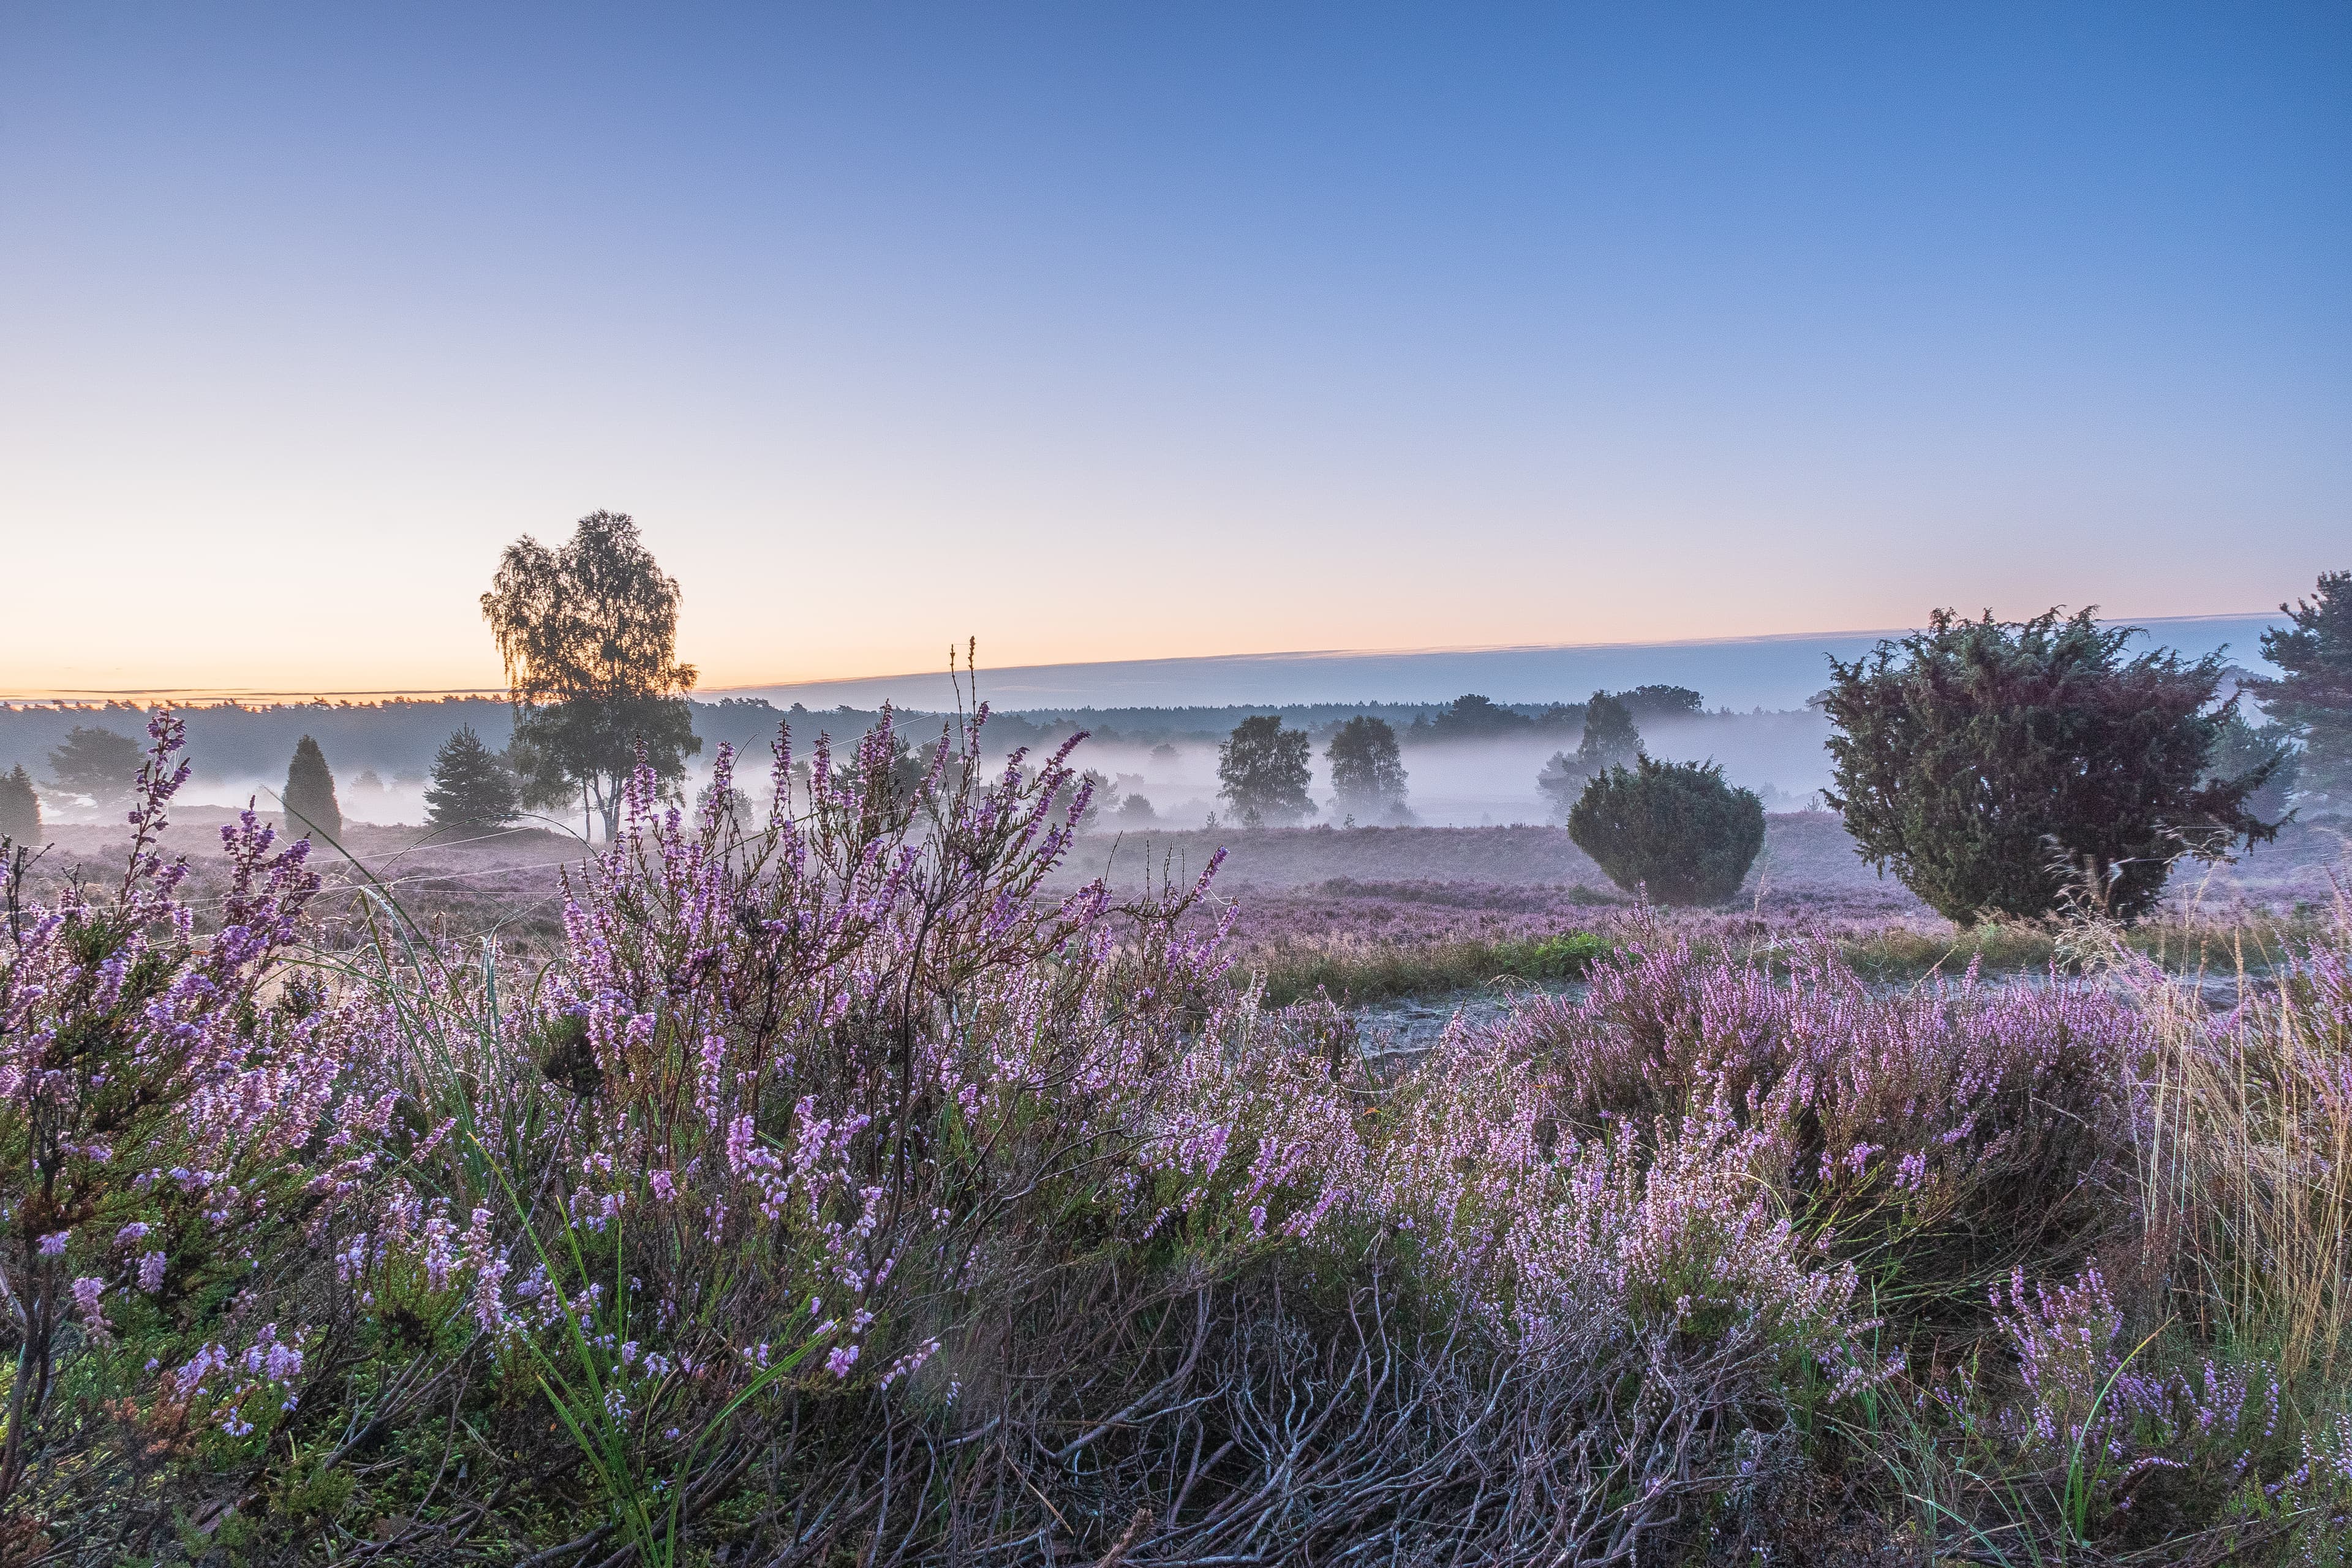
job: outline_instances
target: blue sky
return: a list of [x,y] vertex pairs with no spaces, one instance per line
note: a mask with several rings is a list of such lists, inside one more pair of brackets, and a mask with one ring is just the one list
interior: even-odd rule
[[[2352,561],[2352,8],[2312,7],[305,6],[13,6],[0,12],[0,523],[19,568],[93,591],[37,595],[0,624],[6,688],[488,686],[497,667],[474,606],[503,542],[604,506],[632,511],[688,593],[683,651],[721,686],[928,668],[967,635],[996,663],[1743,636],[1911,624],[1936,604],[2021,615],[2058,602],[2137,617],[2260,610]],[[92,619],[100,585],[126,572],[158,585],[155,614]]]

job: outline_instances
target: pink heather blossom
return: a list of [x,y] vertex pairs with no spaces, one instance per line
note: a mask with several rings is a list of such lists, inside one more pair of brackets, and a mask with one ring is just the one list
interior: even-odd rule
[[93,1277],[80,1277],[72,1281],[71,1291],[78,1314],[86,1325],[101,1342],[110,1342],[112,1326],[104,1317],[101,1308],[101,1300],[105,1287],[103,1279]]

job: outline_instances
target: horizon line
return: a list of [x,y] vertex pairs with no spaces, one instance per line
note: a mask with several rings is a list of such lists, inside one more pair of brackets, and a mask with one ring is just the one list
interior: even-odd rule
[[[1308,661],[1433,656],[1678,648],[1896,637],[1916,631],[1916,627],[1867,627],[1658,639],[1262,650],[1220,654],[1176,654],[1118,659],[1071,659],[980,668],[982,674],[1014,675],[1032,671],[1095,668],[1108,670],[1171,664],[1220,665],[1258,660]],[[501,698],[509,688],[428,688],[414,686],[345,689],[146,686],[106,689],[58,687],[0,693],[0,704],[12,707],[80,704],[168,705],[176,700],[218,704],[264,701],[284,706],[356,699],[425,700],[446,698]],[[697,694],[717,695],[805,687],[939,678],[951,673],[948,668],[735,683],[698,689]],[[2280,611],[2239,611],[2137,617],[2101,616],[2103,624],[2146,626],[2264,618]]]

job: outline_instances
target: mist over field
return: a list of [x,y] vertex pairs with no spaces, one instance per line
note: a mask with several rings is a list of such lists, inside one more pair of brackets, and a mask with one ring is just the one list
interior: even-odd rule
[[[1555,753],[1575,751],[1580,732],[1408,744],[1403,752],[1412,821],[1430,827],[1546,824],[1548,805],[1536,785],[1537,773]],[[1770,811],[1803,810],[1830,778],[1822,747],[1830,728],[1816,710],[1717,715],[1652,721],[1641,732],[1651,754],[1664,760],[1719,762],[1732,783],[1756,791]],[[1169,826],[1199,827],[1210,813],[1230,814],[1218,799],[1217,749],[1210,742],[1176,743],[1174,758],[1156,757],[1151,745],[1088,740],[1072,755],[1075,764],[1106,773],[1120,794],[1141,793],[1152,803],[1157,818]],[[1317,821],[1341,825],[1332,807],[1329,764],[1319,746],[1313,754],[1311,794],[1319,806]]]
[[[1407,743],[1404,753],[1413,821],[1434,827],[1543,823],[1547,808],[1534,780],[1554,752],[1575,750],[1580,732],[1570,731],[1486,740]],[[1651,721],[1642,732],[1651,753],[1664,760],[1720,762],[1732,783],[1758,791],[1770,811],[1801,809],[1829,779],[1822,745],[1829,731],[1817,710],[1719,714]],[[1223,722],[1222,711],[1175,711],[1167,721],[1184,730],[1130,739],[1116,728],[1079,743],[1073,763],[1106,775],[1120,796],[1140,793],[1164,826],[1194,826],[1230,811],[1218,798],[1217,736],[1203,727]],[[272,728],[300,731],[334,724],[347,732],[320,736],[345,816],[380,825],[423,824],[431,749],[444,735],[424,731],[405,739],[372,732],[367,710],[284,710],[273,715]],[[681,785],[689,796],[708,784],[717,742],[729,740],[743,757],[737,774],[764,772],[774,721],[791,717],[796,754],[804,759],[822,732],[840,747],[857,739],[876,720],[871,712],[730,713],[722,724],[698,704],[705,747],[689,763]],[[273,811],[286,774],[248,765],[217,768],[209,757],[232,754],[225,745],[205,746],[202,710],[198,710],[194,776],[182,797],[186,803]],[[136,735],[144,720],[131,712],[43,710],[0,711],[0,771],[20,763],[37,774],[63,719]],[[1083,716],[1005,714],[992,723],[991,754],[1003,755],[1017,743],[1040,751],[1087,721]],[[1319,738],[1311,757],[1318,820],[1333,822],[1329,767]],[[502,740],[503,704],[469,704],[467,719],[494,744]],[[909,711],[898,720],[902,733],[919,745],[938,732],[937,716]],[[60,822],[96,817],[95,813],[56,796],[49,808]]]

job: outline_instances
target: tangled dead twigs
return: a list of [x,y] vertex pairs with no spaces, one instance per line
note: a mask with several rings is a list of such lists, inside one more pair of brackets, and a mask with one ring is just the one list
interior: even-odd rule
[[[1764,1394],[1772,1347],[1736,1332],[1712,1343],[1606,1342],[1598,1333],[1505,1352],[1459,1322],[1396,1300],[1385,1278],[1336,1303],[1315,1303],[1269,1279],[1187,1292],[1118,1356],[1047,1357],[1048,1329],[994,1339],[995,1382],[947,1405],[870,1401],[853,1415],[838,1401],[782,1438],[770,1512],[720,1551],[722,1563],[824,1563],[848,1546],[871,1564],[1007,1564],[1065,1560],[1156,1568],[1186,1564],[1368,1560],[1625,1563],[1665,1549],[1698,1520],[1701,1500],[1734,1489],[1743,1433],[1751,1450],[1785,1415]],[[1092,1292],[1068,1290],[1059,1304],[1127,1324],[1153,1323],[1151,1311],[1108,1312]]]

